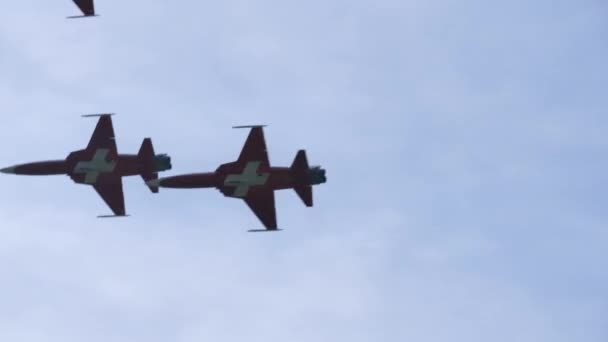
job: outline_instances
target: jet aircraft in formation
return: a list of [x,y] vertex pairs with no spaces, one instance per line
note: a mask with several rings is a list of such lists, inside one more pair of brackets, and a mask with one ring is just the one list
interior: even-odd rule
[[[233,162],[222,164],[213,172],[187,174],[163,178],[150,181],[146,184],[154,187],[158,186],[166,188],[206,188],[215,187],[223,194],[228,197],[243,199],[248,206],[252,210],[268,231],[278,230],[277,224],[274,191],[284,189],[293,189],[308,208],[313,206],[313,197],[312,186],[326,182],[325,170],[318,166],[309,167],[305,150],[298,151],[291,167],[271,167],[269,160],[262,126],[236,126],[233,128],[252,128],[237,160]],[[253,231],[265,231],[263,230],[249,230]]]
[[227,197],[243,199],[266,229],[252,231],[279,231],[277,224],[274,191],[284,189],[294,189],[306,206],[313,207],[313,196],[312,187],[326,182],[325,170],[319,166],[309,167],[305,150],[298,151],[290,167],[274,167],[270,165],[262,126],[237,126],[233,128],[250,128],[250,132],[237,160],[220,165],[214,172],[196,173],[173,176],[159,179],[157,173],[172,169],[171,158],[166,154],[155,154],[151,139],[145,138],[137,155],[118,154],[111,117],[112,114],[92,114],[83,117],[100,117],[87,148],[70,153],[66,159],[27,163],[0,169],[2,173],[22,175],[68,175],[75,183],[92,185],[114,214],[100,217],[126,216],[122,182],[122,177],[140,175],[153,193],[158,193],[159,187],[170,188],[216,188]]
[[[236,161],[220,165],[214,172],[187,174],[158,179],[158,173],[171,169],[170,157],[165,154],[155,155],[150,137],[145,139],[137,155],[118,154],[110,114],[84,116],[99,116],[99,121],[87,148],[73,152],[64,160],[46,161],[23,164],[1,169],[0,172],[24,175],[53,175],[64,174],[69,176],[77,183],[92,185],[110,208],[114,214],[99,217],[126,216],[122,182],[122,177],[136,175],[141,175],[153,193],[158,192],[158,187],[173,188],[216,188],[227,197],[243,199],[262,223],[266,229],[253,231],[279,231],[277,224],[274,191],[284,189],[294,189],[306,206],[313,207],[312,186],[326,182],[325,170],[318,166],[310,167],[304,150],[298,151],[291,167],[271,167],[268,158],[263,130],[263,126],[237,126],[233,128],[252,128],[240,155]],[[67,18],[78,18],[99,16],[95,10],[94,0],[72,0],[83,14]]]
[[[158,178],[158,173],[171,169],[171,158],[165,154],[156,155],[150,138],[145,138],[137,155],[118,153],[115,138],[111,117],[112,114],[91,114],[82,117],[99,117],[98,123],[86,148],[70,153],[65,160],[56,160],[44,161],[22,164],[0,169],[2,173],[22,175],[68,175],[75,183],[92,185],[114,214],[99,217],[126,216],[122,182],[122,177],[128,176],[139,175],[147,182]],[[158,187],[149,185],[150,190],[154,193],[158,193]]]

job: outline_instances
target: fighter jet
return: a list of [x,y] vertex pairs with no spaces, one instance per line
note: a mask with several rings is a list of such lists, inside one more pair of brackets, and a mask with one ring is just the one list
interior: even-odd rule
[[228,197],[243,199],[266,228],[259,230],[249,230],[250,232],[271,231],[279,230],[277,225],[274,190],[288,189],[293,188],[307,207],[313,207],[312,186],[326,182],[325,170],[319,166],[309,167],[306,152],[302,150],[298,151],[291,167],[271,167],[267,153],[262,124],[254,126],[236,126],[232,128],[252,128],[237,161],[220,165],[214,172],[189,174],[163,178],[147,182],[148,185],[169,188],[204,188],[215,187],[223,194]]
[[74,0],[72,1],[76,4],[83,14],[84,15],[72,16],[66,17],[70,19],[74,18],[78,18],[91,17],[98,16],[95,12],[94,4],[94,0]]
[[[98,123],[86,148],[70,153],[65,160],[56,160],[28,163],[0,169],[2,173],[22,175],[68,175],[75,183],[92,185],[115,215],[105,215],[97,217],[105,217],[126,216],[122,182],[122,177],[128,176],[139,175],[146,181],[158,180],[158,172],[171,169],[171,158],[165,154],[156,155],[150,138],[145,138],[137,155],[118,154],[111,117],[112,114],[90,114],[82,117],[99,117]],[[158,193],[158,187],[148,186],[153,193]]]

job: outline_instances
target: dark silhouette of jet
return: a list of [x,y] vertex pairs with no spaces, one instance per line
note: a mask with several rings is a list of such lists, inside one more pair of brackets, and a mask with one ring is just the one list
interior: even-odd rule
[[305,150],[298,151],[291,167],[270,167],[262,126],[237,126],[233,128],[252,128],[237,161],[220,165],[214,172],[181,175],[163,178],[148,182],[147,185],[171,188],[203,188],[216,187],[224,196],[243,199],[249,207],[263,224],[267,230],[249,230],[253,231],[278,231],[277,224],[274,191],[284,189],[294,189],[307,207],[313,207],[313,199],[312,186],[326,182],[325,170],[318,166],[314,167],[309,167]]
[[[171,169],[171,158],[165,154],[155,155],[151,138],[145,138],[137,155],[123,154],[118,154],[111,117],[112,114],[91,114],[82,117],[99,117],[98,123],[86,148],[70,153],[66,159],[36,162],[17,165],[0,170],[2,173],[22,175],[68,175],[75,183],[91,185],[103,199],[115,215],[98,216],[102,217],[126,216],[122,182],[122,177],[128,176],[139,175],[146,181],[158,180],[158,172]],[[158,187],[149,186],[151,192],[158,193]]]
[[73,18],[77,18],[92,17],[98,16],[95,12],[94,4],[94,0],[74,0],[72,1],[76,4],[83,14],[84,15],[72,16],[66,17],[71,19]]

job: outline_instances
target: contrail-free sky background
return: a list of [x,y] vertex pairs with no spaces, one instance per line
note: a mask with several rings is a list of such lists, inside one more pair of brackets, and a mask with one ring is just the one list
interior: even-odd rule
[[229,128],[239,124],[265,123],[271,164],[288,166],[299,148],[307,149],[311,163],[328,169],[328,183],[315,188],[316,207],[305,208],[293,191],[277,192],[278,221],[284,232],[273,234],[249,234],[245,230],[261,226],[242,201],[224,198],[217,190],[164,190],[153,196],[138,177],[124,180],[128,219],[100,220],[95,217],[110,211],[90,187],[74,184],[66,177],[0,176],[0,341],[47,342],[178,342],[493,341],[604,342],[608,340],[608,170],[607,153],[608,4],[599,0],[478,1],[474,0],[280,1],[221,1],[97,0],[98,19],[65,20],[79,10],[69,1],[22,0],[2,3],[0,12],[0,166],[61,157],[87,144],[96,120],[78,118],[84,113],[113,112],[119,151],[135,153],[144,137],[152,137],[157,151],[171,153],[174,169],[164,175],[210,170],[237,157],[247,132]]

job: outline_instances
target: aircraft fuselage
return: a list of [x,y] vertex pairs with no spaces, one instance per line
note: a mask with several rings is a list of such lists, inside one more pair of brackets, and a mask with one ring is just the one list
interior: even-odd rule
[[20,175],[66,175],[75,177],[84,176],[88,173],[100,173],[98,174],[110,173],[121,177],[139,175],[145,171],[144,166],[139,157],[133,154],[121,154],[111,160],[105,159],[104,153],[97,151],[97,153],[91,156],[87,156],[85,150],[72,152],[65,160],[55,160],[35,162],[16,165],[8,168],[2,169],[2,172]]
[[220,167],[217,171],[205,173],[194,173],[164,178],[160,180],[160,186],[168,188],[200,188],[245,187],[263,187],[267,189],[277,190],[293,188],[296,184],[295,180],[289,168],[285,167],[271,167],[268,171],[246,170],[235,170]]

